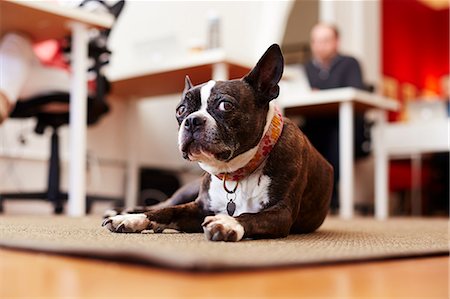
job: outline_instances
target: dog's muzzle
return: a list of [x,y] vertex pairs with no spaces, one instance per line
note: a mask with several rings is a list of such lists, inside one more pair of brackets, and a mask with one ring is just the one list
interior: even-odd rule
[[229,146],[226,146],[223,140],[219,139],[216,126],[213,122],[200,112],[201,113],[194,113],[189,116],[182,122],[179,133],[179,148],[184,159],[188,160],[201,161],[214,159],[224,161],[230,159],[234,152]]

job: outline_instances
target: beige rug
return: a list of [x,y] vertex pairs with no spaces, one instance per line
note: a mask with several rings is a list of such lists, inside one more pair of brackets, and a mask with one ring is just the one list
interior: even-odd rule
[[236,243],[214,242],[206,241],[202,234],[185,234],[172,231],[159,234],[148,232],[141,234],[114,234],[101,227],[101,218],[35,217],[0,216],[0,247],[6,247],[63,254],[136,262],[188,270],[218,270],[303,265],[425,256],[440,255],[449,255],[448,219],[420,219],[408,218],[379,221],[368,218],[345,221],[329,217],[324,224],[317,232],[306,235],[292,235],[284,239],[268,240],[247,240]]

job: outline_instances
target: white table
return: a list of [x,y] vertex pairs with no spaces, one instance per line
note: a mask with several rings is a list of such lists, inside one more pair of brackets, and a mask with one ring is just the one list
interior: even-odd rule
[[[389,179],[388,164],[390,158],[405,157],[412,157],[414,162],[413,173],[413,188],[419,186],[420,177],[419,173],[420,165],[420,155],[425,153],[440,152],[446,152],[450,151],[450,119],[430,119],[432,120],[423,121],[391,123],[382,125],[377,125],[374,129],[375,142],[378,146],[378,153],[375,157],[375,214],[378,219],[386,219],[388,216],[388,185]],[[413,213],[416,214],[420,213],[420,192],[416,192],[413,199]]]
[[136,120],[137,106],[135,100],[143,98],[159,96],[169,94],[173,94],[182,93],[184,86],[185,76],[189,75],[194,85],[206,82],[211,79],[216,80],[224,80],[243,77],[250,71],[251,67],[249,64],[230,59],[223,50],[217,49],[196,53],[188,54],[170,59],[160,64],[153,64],[150,66],[143,66],[139,69],[117,74],[108,74],[112,84],[112,92],[111,96],[123,99],[129,101],[127,118],[128,122],[127,158],[126,207],[135,207],[137,202],[138,173],[139,165],[134,149],[140,145],[134,133],[137,125]]
[[153,63],[146,66],[144,61],[139,68],[118,73],[108,73],[108,77],[112,83],[112,96],[116,96],[126,100],[163,95],[181,93],[184,87],[184,77],[189,74],[193,84],[198,84],[206,82],[211,79],[224,80],[231,78],[238,78],[243,76],[249,72],[251,65],[228,58],[226,52],[221,49],[215,49],[196,53],[187,53],[170,59],[166,59],[160,63]]
[[93,27],[102,28],[110,28],[113,23],[113,17],[109,15],[99,15],[76,8],[63,7],[51,2],[43,1],[23,1],[5,0],[0,2],[0,36],[9,31],[16,31],[26,33],[35,41],[40,41],[48,39],[59,39],[72,34],[72,84],[70,88],[70,160],[68,214],[72,216],[80,216],[85,214],[86,182],[86,136],[87,104],[87,57],[88,29]]
[[[355,110],[362,111],[369,109],[378,109],[380,128],[383,128],[383,124],[386,119],[385,115],[386,111],[393,111],[398,110],[399,106],[397,101],[364,91],[353,88],[336,88],[293,95],[291,94],[283,94],[279,100],[279,104],[286,112],[291,113],[313,115],[324,114],[338,110],[339,118],[339,150],[340,172],[339,201],[340,199],[340,218],[349,219],[353,217],[354,190],[354,147],[353,143],[354,137],[353,122]],[[375,155],[377,155],[377,145],[375,145]],[[378,132],[382,135],[382,129]]]

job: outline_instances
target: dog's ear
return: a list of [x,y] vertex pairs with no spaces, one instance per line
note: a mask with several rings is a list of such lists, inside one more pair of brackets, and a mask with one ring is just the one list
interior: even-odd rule
[[193,87],[193,85],[188,75],[186,75],[185,80],[185,85],[183,93],[187,92],[187,91]]
[[253,69],[242,79],[252,86],[256,93],[258,98],[263,104],[267,103],[279,96],[279,88],[278,83],[282,76],[284,65],[284,59],[279,45],[273,43],[263,55]]

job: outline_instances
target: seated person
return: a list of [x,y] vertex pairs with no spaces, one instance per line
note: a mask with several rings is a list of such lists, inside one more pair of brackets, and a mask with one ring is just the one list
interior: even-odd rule
[[[31,40],[26,36],[20,33],[11,32],[4,35],[0,40],[0,124],[7,118],[14,107],[16,102],[25,99],[50,92],[69,92],[70,84],[70,77],[69,68],[61,52],[60,43],[55,40],[51,40],[38,44],[32,44]],[[110,6],[99,0],[84,0],[82,1],[71,1],[74,3],[63,3],[64,5],[79,6],[85,10],[101,14],[106,13],[114,14],[116,10],[120,11],[123,4],[118,2],[114,5]],[[42,111],[54,113],[68,112],[68,104],[62,103],[52,103],[43,107]],[[40,47],[44,51],[39,51]]]
[[[339,32],[335,26],[323,23],[319,23],[312,28],[310,44],[311,42],[312,59],[307,63],[305,67],[308,80],[312,89],[326,89],[344,87],[351,87],[364,89],[360,65],[356,59],[352,57],[341,55],[338,50],[339,46]],[[337,190],[339,178],[339,135],[338,131],[339,125],[337,115],[331,116],[306,119],[305,123],[301,128],[316,148],[334,167],[334,187],[331,205],[332,211],[336,211],[338,207],[338,197]],[[365,141],[364,124],[364,119],[363,115],[355,115],[355,153],[356,157],[361,157],[367,155],[369,150]]]
[[[2,66],[0,76],[0,123],[6,119],[18,100],[24,99],[50,91],[63,92],[68,92],[70,85],[70,75],[68,70],[59,67],[45,66],[40,60],[35,53],[31,42],[26,36],[16,33],[8,33],[0,40],[0,63]],[[44,108],[48,111],[57,112],[63,108],[67,112],[67,107],[56,106],[54,105]]]

